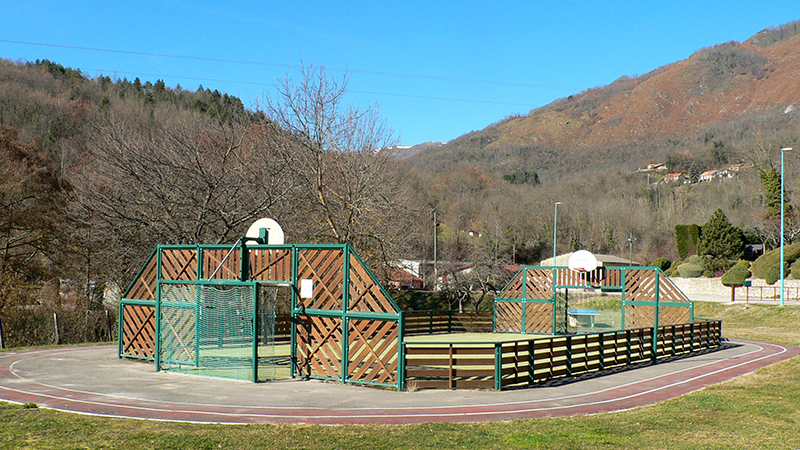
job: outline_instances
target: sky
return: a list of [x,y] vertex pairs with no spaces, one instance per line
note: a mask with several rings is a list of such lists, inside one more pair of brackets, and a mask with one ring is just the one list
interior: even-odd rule
[[257,108],[269,94],[274,96],[280,79],[296,79],[299,65],[323,65],[334,78],[349,77],[347,102],[362,109],[376,106],[402,145],[412,145],[430,141],[445,142],[513,115],[523,114],[563,97],[608,84],[622,76],[636,76],[688,57],[700,49],[729,41],[744,41],[758,31],[800,19],[800,4],[797,0],[657,1],[475,1],[445,2],[408,0],[404,2],[305,2],[246,1],[226,2],[169,0],[126,2],[85,0],[77,1],[0,0],[0,58],[19,62],[48,59],[93,77],[100,75],[154,82],[161,78],[168,86],[194,90],[201,86],[240,97],[247,107]]

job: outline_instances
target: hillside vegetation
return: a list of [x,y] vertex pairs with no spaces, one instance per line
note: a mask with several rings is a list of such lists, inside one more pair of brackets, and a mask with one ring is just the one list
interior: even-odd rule
[[[681,258],[674,234],[676,225],[705,224],[718,209],[751,242],[774,247],[778,241],[777,197],[779,148],[800,145],[800,39],[797,22],[759,33],[743,43],[731,42],[698,51],[685,60],[562,99],[524,115],[510,117],[447,143],[428,143],[412,149],[398,147],[387,126],[373,109],[353,111],[340,102],[348,80],[336,80],[320,66],[303,67],[297,79],[278,87],[279,95],[262,110],[249,109],[235,96],[199,87],[193,91],[159,81],[90,76],[52,61],[16,62],[0,60],[0,245],[0,313],[45,308],[98,309],[106,281],[114,281],[124,288],[156,244],[233,243],[258,217],[275,217],[285,228],[289,243],[350,243],[374,270],[384,277],[397,259],[434,259],[434,247],[443,273],[467,261],[479,268],[471,277],[453,278],[451,304],[481,290],[481,299],[502,288],[509,272],[501,269],[509,264],[534,264],[553,253],[554,203],[559,202],[557,243],[559,253],[580,248],[664,265]],[[788,152],[785,178],[789,205],[798,187],[798,152]],[[800,232],[796,209],[789,207],[786,238],[792,244]],[[734,262],[727,259],[704,270],[712,275]],[[665,173],[681,174],[675,181],[665,182]],[[326,105],[321,110],[297,105]]]
[[[760,177],[760,171],[779,170],[780,147],[799,147],[800,120],[800,44],[797,22],[763,31],[743,43],[730,42],[699,50],[688,58],[635,77],[624,76],[613,83],[564,98],[520,116],[509,117],[478,131],[471,132],[436,148],[422,150],[409,159],[428,190],[427,205],[438,210],[443,221],[451,231],[480,230],[493,239],[505,239],[506,247],[537,249],[534,260],[551,252],[554,203],[559,201],[558,244],[564,251],[579,247],[598,252],[629,256],[646,263],[658,257],[678,258],[673,232],[675,224],[704,224],[716,209],[721,209],[733,224],[745,230],[750,243],[766,243],[768,249],[777,242],[777,220],[768,210],[770,193]],[[797,188],[798,156],[791,152],[786,155],[787,200]],[[536,173],[538,183],[514,184],[507,181],[520,173]],[[797,233],[796,216],[790,215],[787,239],[794,240]],[[709,182],[699,182],[702,174],[712,170],[725,173]],[[682,173],[686,181],[664,182],[666,173]],[[660,162],[663,171],[639,170]]]

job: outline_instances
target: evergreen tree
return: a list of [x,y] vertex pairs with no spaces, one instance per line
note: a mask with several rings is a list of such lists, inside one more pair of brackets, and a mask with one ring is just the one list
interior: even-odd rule
[[701,234],[700,241],[698,245],[698,254],[702,256],[709,256],[708,260],[707,269],[716,268],[724,268],[742,257],[744,250],[744,235],[741,229],[732,225],[721,209],[717,209],[712,215],[710,219],[701,228]]
[[[779,172],[773,167],[759,169],[759,173],[764,191],[765,201],[768,209],[766,216],[767,219],[776,218],[780,217],[781,189],[781,177]],[[791,205],[788,204],[786,191],[784,191],[784,211],[786,215],[792,210]]]

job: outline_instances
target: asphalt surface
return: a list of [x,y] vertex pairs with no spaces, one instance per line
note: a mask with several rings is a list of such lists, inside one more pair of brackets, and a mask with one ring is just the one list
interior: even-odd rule
[[69,347],[0,352],[0,400],[18,403],[34,402],[41,407],[91,415],[159,420],[213,423],[241,423],[390,424],[436,422],[464,422],[588,414],[628,409],[668,399],[751,372],[761,367],[799,355],[799,347],[751,341],[733,340],[714,351],[696,352],[693,356],[596,375],[557,381],[529,388],[501,392],[473,390],[426,390],[403,392],[308,380],[290,380],[256,384],[247,382],[154,371],[154,364],[116,358],[117,346]]

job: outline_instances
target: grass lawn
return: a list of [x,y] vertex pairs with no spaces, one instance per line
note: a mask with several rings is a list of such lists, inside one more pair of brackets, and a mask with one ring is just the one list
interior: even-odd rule
[[[732,448],[800,449],[800,358],[794,358],[712,387],[655,405],[622,412],[588,416],[463,424],[435,424],[383,426],[230,425],[206,425],[99,418],[0,403],[0,449],[41,448],[198,449],[275,449],[290,448],[313,449],[444,449],[459,448],[500,449],[709,449]],[[697,302],[695,306],[695,316],[723,319],[723,336],[800,345],[800,307],[790,306],[735,305],[729,306]]]

